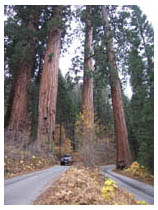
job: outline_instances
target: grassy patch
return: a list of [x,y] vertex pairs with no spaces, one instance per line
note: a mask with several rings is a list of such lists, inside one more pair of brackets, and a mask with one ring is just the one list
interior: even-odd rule
[[82,167],[73,166],[73,167],[63,174],[59,180],[54,183],[51,187],[36,200],[34,204],[39,205],[130,205],[145,204],[145,202],[140,201],[136,201],[133,195],[122,190],[111,180],[105,180],[104,175],[100,174],[99,169],[90,169]]

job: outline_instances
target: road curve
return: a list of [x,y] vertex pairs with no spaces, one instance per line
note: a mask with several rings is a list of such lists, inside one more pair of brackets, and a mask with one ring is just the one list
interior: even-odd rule
[[136,199],[139,200],[144,200],[150,204],[154,204],[154,187],[152,186],[141,182],[133,179],[116,173],[112,171],[115,167],[114,165],[111,165],[107,166],[101,167],[101,171],[103,172],[105,176],[109,177],[116,181],[117,183],[120,187],[121,188],[129,192],[134,194]]
[[56,166],[43,170],[30,173],[30,174],[19,176],[5,180],[4,185],[4,204],[7,205],[24,205],[33,204],[33,201],[43,192],[48,188],[50,184],[56,180],[61,174],[70,168],[70,166],[62,166],[56,165]]

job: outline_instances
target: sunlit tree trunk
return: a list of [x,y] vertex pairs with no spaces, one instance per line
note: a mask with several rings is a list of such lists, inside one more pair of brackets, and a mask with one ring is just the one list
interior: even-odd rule
[[106,39],[107,47],[108,59],[108,63],[110,75],[111,85],[111,91],[113,108],[114,118],[115,132],[117,147],[117,159],[116,163],[118,168],[121,165],[125,166],[123,167],[127,167],[130,165],[131,161],[131,154],[128,141],[128,135],[127,131],[125,118],[123,106],[122,96],[120,82],[117,70],[114,51],[113,46],[113,38],[112,40],[109,24],[108,18],[107,11],[105,6],[102,6],[102,11],[104,31]]
[[[93,78],[91,74],[93,70],[92,55],[92,39],[93,29],[91,21],[91,16],[92,10],[91,6],[87,6],[86,9],[86,26],[85,41],[85,45],[84,64],[84,79],[83,83],[82,102],[82,111],[84,118],[83,122],[83,126],[84,126],[86,130],[87,128],[91,130],[93,128],[94,118],[93,96]],[[84,128],[83,129],[84,131]]]
[[58,81],[59,58],[60,54],[61,44],[61,28],[58,21],[61,19],[62,10],[62,6],[57,6],[56,9],[53,14],[52,19],[52,20],[55,24],[51,30],[49,36],[48,42],[48,46],[45,54],[44,63],[41,80],[40,87],[39,99],[38,116],[37,142],[37,148],[40,149],[41,141],[46,140],[50,143],[53,141],[53,133],[55,128],[56,106],[57,91]]
[[[6,118],[5,126],[7,130],[16,133],[20,131],[20,132],[24,132],[24,131],[26,127],[27,111],[28,99],[28,89],[30,80],[32,76],[32,71],[35,53],[34,49],[35,47],[36,39],[28,33],[27,37],[28,41],[27,46],[27,52],[25,58],[21,59],[18,66],[17,70],[14,76],[13,75],[13,80],[11,89],[10,98],[10,102],[7,115]],[[29,17],[28,30],[29,32],[37,30],[39,13],[34,14],[32,11]]]

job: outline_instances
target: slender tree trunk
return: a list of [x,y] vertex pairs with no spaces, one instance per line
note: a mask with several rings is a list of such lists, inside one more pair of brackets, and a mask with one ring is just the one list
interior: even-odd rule
[[[83,125],[85,128],[85,129],[89,128],[90,130],[93,128],[94,118],[93,96],[93,79],[91,75],[90,74],[93,69],[92,58],[92,37],[93,29],[91,21],[91,16],[92,10],[91,6],[87,6],[86,9],[87,14],[86,21],[86,29],[85,46],[84,65],[84,79],[83,83],[82,100],[82,111],[84,118]],[[83,129],[84,131],[84,128]]]
[[[7,118],[7,122],[5,122],[5,126],[9,132],[10,131],[11,131],[15,133],[20,132],[24,132],[24,131],[26,127],[27,111],[28,95],[28,88],[30,80],[32,76],[32,72],[34,57],[35,52],[34,51],[36,40],[35,38],[29,36],[29,33],[28,36],[28,42],[27,49],[28,49],[27,53],[26,58],[23,58],[19,63],[18,68],[14,77],[12,84],[10,96],[10,104],[6,118]],[[37,30],[39,14],[35,14],[31,13],[29,18],[28,29],[33,31]]]
[[58,79],[59,60],[61,45],[61,30],[57,20],[61,19],[62,7],[58,6],[55,11],[53,15],[52,19],[55,23],[56,20],[56,26],[54,26],[50,32],[49,36],[48,45],[45,55],[44,62],[43,70],[41,80],[39,97],[38,118],[37,139],[36,144],[37,142],[37,148],[40,149],[41,141],[45,139],[47,139],[49,145],[53,139],[53,133],[55,129],[56,106]]
[[62,140],[62,122],[60,122],[60,128],[59,141],[59,157],[61,160],[61,154]]
[[121,89],[120,82],[118,74],[115,60],[115,56],[113,46],[113,40],[111,36],[108,18],[107,12],[105,6],[102,6],[102,11],[104,31],[106,38],[107,45],[108,59],[109,70],[110,74],[111,84],[111,88],[112,100],[114,117],[115,133],[116,137],[117,149],[117,159],[116,164],[118,168],[121,165],[125,167],[129,166],[131,162],[131,154],[128,141],[128,136],[125,119],[124,111],[123,106]]

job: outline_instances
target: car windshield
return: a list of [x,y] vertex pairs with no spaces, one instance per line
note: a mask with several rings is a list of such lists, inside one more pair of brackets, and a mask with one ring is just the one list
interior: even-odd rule
[[70,157],[70,155],[64,155],[64,157]]

